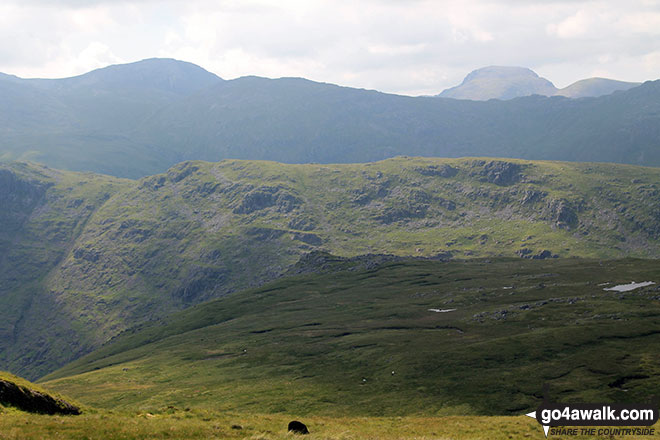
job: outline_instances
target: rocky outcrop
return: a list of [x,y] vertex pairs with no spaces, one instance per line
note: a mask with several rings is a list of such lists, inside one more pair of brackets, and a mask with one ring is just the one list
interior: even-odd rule
[[387,182],[383,183],[374,183],[352,191],[349,193],[353,194],[352,202],[358,205],[364,206],[375,200],[384,198],[389,195],[388,183]]
[[428,204],[419,204],[409,203],[411,204],[389,207],[385,208],[381,213],[375,216],[375,219],[385,224],[389,224],[412,219],[425,217],[428,210]]
[[504,161],[491,161],[484,164],[483,171],[480,171],[481,181],[495,184],[501,186],[506,186],[514,184],[521,180],[521,171],[522,167],[518,164]]
[[434,260],[444,261],[452,258],[451,252],[442,252],[429,257],[412,257],[408,256],[404,257],[386,254],[368,254],[351,257],[342,257],[336,256],[324,251],[317,250],[302,255],[298,262],[288,268],[284,275],[286,276],[303,274],[308,273],[320,273],[337,270],[371,270],[384,264],[390,262],[410,260]]
[[522,197],[520,201],[521,205],[532,205],[541,201],[547,196],[547,192],[543,191],[531,189],[527,189],[522,193]]
[[312,219],[302,217],[300,218],[296,218],[292,219],[288,222],[287,226],[292,229],[302,231],[309,231],[315,229],[316,225]]
[[265,186],[254,189],[246,194],[238,206],[232,211],[236,214],[248,214],[268,208],[275,207],[277,211],[287,213],[291,211],[302,204],[302,200],[281,187],[273,187]]
[[523,248],[517,251],[517,255],[523,258],[539,260],[553,258],[558,258],[558,254],[553,254],[550,250],[543,250],[535,254],[533,251],[527,248]]
[[196,267],[189,270],[188,274],[182,281],[178,289],[174,291],[173,296],[186,304],[194,302],[199,302],[201,298],[206,298],[210,296],[218,286],[222,286],[226,279],[227,275],[226,271],[220,268],[206,267]]
[[[285,235],[288,231],[280,229],[275,229],[259,227],[254,227],[246,229],[246,234],[259,241],[264,241],[275,240]],[[301,241],[307,244],[317,246],[322,244],[323,240],[318,235],[311,233],[293,232],[292,237],[295,240]]]
[[94,263],[98,261],[100,256],[100,252],[94,249],[88,248],[78,248],[73,251],[74,258],[79,259],[87,260],[89,262]]
[[287,231],[279,229],[266,228],[260,227],[252,227],[246,229],[245,232],[250,237],[260,241],[264,241],[277,239],[284,235]]
[[552,199],[547,203],[545,210],[545,217],[553,223],[553,225],[561,229],[570,229],[575,228],[578,224],[578,216],[571,203],[563,199]]
[[173,182],[179,182],[189,176],[195,172],[199,170],[199,166],[194,165],[190,162],[183,162],[182,164],[176,165],[168,170],[168,178]]
[[65,401],[51,396],[45,393],[33,390],[4,379],[0,379],[0,404],[14,407],[23,411],[53,415],[57,414],[68,415],[76,415],[81,414],[81,409]]
[[45,194],[47,189],[47,185],[34,181],[22,179],[11,170],[0,168],[0,207],[0,223],[5,231],[13,230],[22,224]]
[[431,176],[448,178],[453,177],[458,173],[458,169],[446,164],[440,165],[432,165],[425,167],[421,167],[415,168],[415,172],[416,171],[423,175],[427,176]]
[[310,233],[294,233],[293,236],[294,239],[305,243],[310,245],[317,246],[322,245],[323,241],[318,235]]

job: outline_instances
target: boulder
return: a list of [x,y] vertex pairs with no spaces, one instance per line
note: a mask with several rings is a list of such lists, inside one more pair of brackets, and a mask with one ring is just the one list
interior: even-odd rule
[[310,434],[306,425],[299,421],[291,421],[288,425],[288,431],[293,433],[296,434]]

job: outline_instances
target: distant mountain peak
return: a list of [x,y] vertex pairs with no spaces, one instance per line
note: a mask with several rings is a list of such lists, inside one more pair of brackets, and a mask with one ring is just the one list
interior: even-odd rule
[[541,77],[529,68],[510,66],[488,66],[470,72],[459,86],[444,90],[439,96],[460,99],[480,100],[499,99],[504,100],[536,94],[543,95],[554,95],[558,89],[548,80]]
[[641,84],[596,77],[580,80],[562,89],[558,89],[548,80],[540,76],[530,68],[511,66],[487,66],[473,71],[468,74],[460,85],[445,90],[437,96],[457,99],[480,100],[498,99],[503,100],[532,95],[555,96],[562,96],[570,98],[595,97],[608,95],[618,91],[624,91]]
[[31,78],[25,79],[0,73],[0,80],[7,80],[30,85],[44,90],[57,91],[68,91],[80,89],[104,90],[114,92],[131,93],[149,91],[167,94],[173,96],[186,96],[222,81],[223,79],[199,66],[188,62],[167,58],[148,58],[140,61],[122,64],[116,64],[96,69],[78,76],[56,79]]
[[529,68],[514,66],[488,66],[474,70],[469,73],[464,79],[463,83],[486,77],[491,78],[495,77],[508,78],[516,76],[520,77],[539,78],[538,74]]
[[72,78],[68,78],[63,81],[87,85],[100,84],[106,86],[110,85],[160,89],[179,94],[188,94],[222,80],[220,77],[194,64],[169,58],[150,58],[139,61],[125,64],[117,64],[94,70],[85,74]]
[[640,85],[640,83],[619,81],[605,78],[595,77],[577,81],[559,91],[555,94],[571,98],[594,97],[612,94],[617,91],[623,91]]

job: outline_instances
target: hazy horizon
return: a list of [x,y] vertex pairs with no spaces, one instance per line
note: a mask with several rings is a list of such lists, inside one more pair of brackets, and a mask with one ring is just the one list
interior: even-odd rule
[[23,1],[9,0],[1,6],[0,72],[27,78],[58,78],[76,76],[107,65],[133,62],[152,57],[169,58],[192,62],[227,80],[249,75],[268,77],[301,77],[317,81],[408,95],[436,94],[460,83],[471,70],[492,65],[528,67],[560,88],[584,78],[599,77],[634,82],[656,79],[660,66],[660,1],[640,0],[624,4],[612,0],[604,2],[551,0],[533,3],[501,0],[427,1],[369,0],[361,3],[320,1],[213,1],[93,0]]
[[[217,73],[198,65],[198,66],[218,76],[224,80],[229,81],[246,77],[255,76],[270,79],[299,78],[321,83],[333,84],[343,87],[347,87],[378,91],[383,93],[400,95],[405,96],[431,96],[431,94],[414,95],[367,88],[336,83],[316,79],[297,76],[291,76],[269,77],[250,74],[241,76],[234,78],[224,78]],[[23,77],[16,75],[15,76],[21,79],[52,80],[66,79],[84,75],[95,70],[98,70],[115,65],[130,64],[137,63],[153,59],[167,59],[182,62],[190,63],[190,61],[171,58],[165,58],[153,57],[134,61],[130,61],[125,63],[110,64],[99,67],[83,73],[71,76],[47,78],[49,77]],[[592,78],[610,79],[612,80],[625,81],[618,78],[591,77],[589,78],[579,78],[567,85],[571,85],[579,81]],[[443,91],[460,85],[463,81],[462,78],[459,82],[433,94],[436,95]],[[483,66],[475,70],[487,67],[511,67],[528,68],[524,66],[501,66]],[[641,83],[651,80],[660,79],[658,78],[648,78],[642,81],[635,81]],[[541,75],[538,76],[548,80],[556,86],[552,78],[546,78]],[[0,72],[6,74],[13,75],[13,74],[6,72]],[[466,72],[465,76],[471,73],[471,72]]]

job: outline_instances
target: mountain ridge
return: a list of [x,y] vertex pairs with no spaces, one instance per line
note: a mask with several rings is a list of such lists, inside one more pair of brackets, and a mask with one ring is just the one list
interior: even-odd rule
[[146,86],[167,90],[179,94],[187,94],[205,87],[223,79],[195,64],[170,58],[150,58],[130,63],[111,65],[93,70],[76,76],[52,79],[40,78],[20,78],[16,76],[3,74],[19,81],[42,88],[61,89],[69,87],[87,87],[98,85],[105,87],[114,86],[128,86],[132,88],[142,88]]
[[628,89],[639,86],[641,83],[626,82],[604,78],[597,77],[593,77],[577,81],[564,88],[557,91],[556,95],[565,96],[572,98],[595,97],[607,95],[617,92],[628,90]]
[[[123,177],[136,178],[163,172],[180,161],[190,160],[255,159],[294,163],[343,163],[370,162],[400,155],[438,157],[485,156],[545,160],[598,161],[660,166],[660,154],[657,147],[659,119],[656,110],[660,94],[652,81],[629,90],[596,98],[575,99],[533,96],[501,101],[473,101],[426,97],[410,97],[291,78],[274,79],[246,77],[226,81],[186,63],[169,60],[148,60],[98,71],[93,76],[118,76],[115,84],[57,88],[36,86],[28,80],[0,79],[0,161],[27,160],[45,163],[55,168],[95,172]],[[122,76],[137,77],[137,85],[146,80],[141,75],[128,72],[142,66],[150,67],[157,79],[162,63],[196,73],[179,77],[183,85],[171,90],[166,68],[159,87],[128,87]],[[193,80],[198,73],[208,80],[204,87]]]

